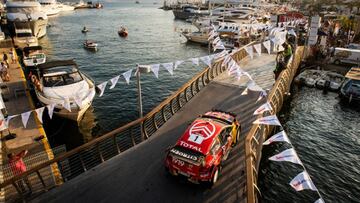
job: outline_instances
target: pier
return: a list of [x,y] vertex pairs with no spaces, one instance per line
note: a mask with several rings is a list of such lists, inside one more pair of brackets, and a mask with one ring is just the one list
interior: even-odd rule
[[[257,189],[256,182],[259,161],[261,157],[261,149],[262,141],[269,135],[271,128],[262,128],[251,123],[257,118],[252,113],[265,99],[256,102],[259,96],[259,92],[249,90],[246,95],[241,94],[246,87],[246,81],[231,78],[222,65],[222,60],[203,70],[145,116],[95,139],[83,145],[35,167],[18,176],[5,181],[0,186],[2,188],[12,188],[14,182],[28,176],[39,174],[39,179],[44,176],[42,170],[52,165],[58,166],[64,184],[59,187],[52,183],[44,185],[43,191],[48,191],[35,199],[17,194],[12,197],[22,199],[32,199],[36,202],[46,202],[50,201],[62,202],[67,201],[90,202],[111,200],[144,202],[150,199],[160,201],[165,198],[177,202],[191,201],[202,202],[256,202],[260,194]],[[242,125],[241,141],[231,153],[229,158],[225,163],[218,182],[212,189],[186,183],[180,183],[167,175],[164,169],[165,150],[176,142],[191,121],[201,114],[214,108],[235,112]],[[303,55],[303,47],[298,47],[292,61],[282,73],[276,83],[273,78],[273,71],[275,64],[275,55],[269,55],[265,54],[250,61],[245,50],[241,49],[233,55],[233,59],[237,61],[242,68],[251,74],[258,85],[265,89],[269,90],[269,100],[274,107],[274,111],[278,112],[282,105],[285,95],[288,91],[295,73]]]
[[[24,128],[21,117],[20,115],[10,120],[8,128],[1,132],[2,146],[2,153],[0,157],[2,165],[1,176],[2,182],[11,179],[14,175],[6,157],[10,153],[18,153],[22,150],[28,150],[28,154],[24,157],[24,161],[29,169],[54,158],[53,152],[50,146],[41,123],[36,117],[35,113],[32,113],[28,121],[26,128]],[[15,115],[36,109],[30,95],[30,89],[28,85],[23,71],[17,59],[13,62],[9,54],[12,47],[10,42],[8,48],[0,48],[0,53],[2,57],[5,52],[8,56],[9,65],[8,72],[10,76],[10,81],[5,81],[1,83],[1,90],[8,116],[9,115]],[[60,183],[58,178],[61,176],[56,165],[50,165],[47,167],[42,169],[42,174],[38,177],[36,173],[28,177],[30,181],[36,183],[39,179],[39,183],[50,184],[58,184]],[[2,189],[0,198],[4,201],[10,200],[14,198],[12,195],[17,193],[18,188],[2,188]],[[36,184],[33,184],[32,190],[35,192],[39,190]]]

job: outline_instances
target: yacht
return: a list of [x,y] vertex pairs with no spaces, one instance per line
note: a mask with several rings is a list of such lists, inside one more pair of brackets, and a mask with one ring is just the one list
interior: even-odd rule
[[208,32],[206,31],[201,31],[191,32],[187,30],[183,31],[181,33],[189,42],[193,42],[205,45],[209,44],[208,43]]
[[67,4],[57,2],[57,5],[59,12],[64,12],[71,11],[75,10],[75,7]]
[[11,34],[15,34],[15,28],[16,24],[25,22],[30,24],[30,27],[35,37],[40,38],[46,35],[46,29],[48,21],[47,15],[42,11],[40,3],[34,0],[28,0],[24,1],[18,0],[10,0],[6,2],[7,19]]
[[173,13],[175,17],[175,19],[185,20],[190,19],[194,17],[199,16],[209,15],[209,12],[206,10],[202,10],[198,7],[197,6],[185,4],[186,5],[181,5],[180,7],[176,8],[173,9]]
[[15,34],[13,38],[14,44],[15,47],[18,48],[22,49],[29,46],[38,46],[38,39],[33,35],[32,31],[28,25],[29,24],[25,22],[21,24],[19,23],[18,22],[15,26]]
[[38,66],[38,76],[32,76],[31,80],[35,85],[35,92],[40,102],[44,105],[55,104],[54,113],[61,117],[76,121],[80,121],[86,111],[91,105],[95,95],[95,85],[91,78],[79,70],[77,64],[72,60],[64,60],[60,61],[47,62]]
[[58,4],[57,4],[56,0],[38,0],[42,7],[43,12],[45,12],[47,16],[53,16],[58,14],[59,12]]
[[23,50],[23,64],[27,67],[34,67],[38,65],[42,64],[46,62],[46,56],[43,51],[41,46],[32,46],[28,47],[25,47]]

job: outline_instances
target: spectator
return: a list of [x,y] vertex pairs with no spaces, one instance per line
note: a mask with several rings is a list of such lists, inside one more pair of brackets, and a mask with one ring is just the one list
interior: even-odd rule
[[5,62],[8,66],[8,57],[6,53],[4,51],[3,54],[3,62]]
[[5,82],[11,81],[10,80],[10,76],[8,72],[8,66],[3,62],[1,62],[0,67],[1,79]]
[[[18,154],[16,155],[13,153],[8,154],[8,160],[13,176],[17,176],[25,172],[26,172],[27,169],[25,164],[23,160],[23,158],[28,152],[27,150],[23,150]],[[29,181],[27,177],[24,178],[19,180],[17,183],[18,186],[22,192],[25,192],[24,182],[28,187],[31,194],[32,190]]]
[[16,54],[14,48],[11,48],[10,53],[10,55],[12,62],[13,65],[16,61]]

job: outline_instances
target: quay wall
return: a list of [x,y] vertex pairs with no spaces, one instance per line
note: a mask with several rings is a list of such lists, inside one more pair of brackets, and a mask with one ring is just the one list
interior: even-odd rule
[[[252,203],[259,202],[258,198],[262,195],[257,185],[258,179],[258,174],[262,153],[263,142],[267,139],[273,130],[273,126],[255,124],[257,125],[253,125],[251,129],[247,135],[245,141],[246,165],[247,187],[247,202]],[[287,68],[283,70],[270,92],[268,99],[273,109],[272,111],[263,113],[259,118],[265,116],[277,114],[281,110],[286,94],[290,91],[290,87],[294,77],[297,71],[301,61],[304,56],[305,47],[299,45],[296,49],[291,61],[287,64]]]

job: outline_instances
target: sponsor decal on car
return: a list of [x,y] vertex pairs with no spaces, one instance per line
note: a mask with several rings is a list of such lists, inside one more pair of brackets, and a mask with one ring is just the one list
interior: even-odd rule
[[191,127],[189,132],[190,136],[189,135],[188,141],[198,144],[200,144],[205,140],[213,136],[215,132],[216,129],[214,124],[209,122],[199,122],[197,123],[196,123]]
[[199,158],[193,155],[190,155],[180,151],[173,148],[173,149],[170,150],[170,152],[176,155],[192,160],[195,161],[199,160],[197,159]]
[[201,152],[201,151],[200,147],[195,146],[190,144],[183,141],[180,141],[180,146],[182,146],[186,148],[189,148],[196,151]]

